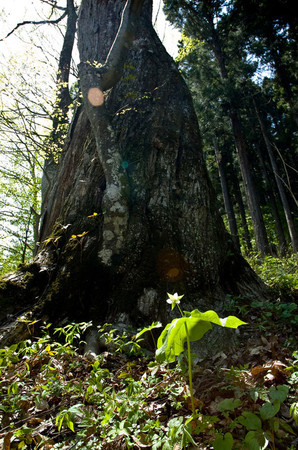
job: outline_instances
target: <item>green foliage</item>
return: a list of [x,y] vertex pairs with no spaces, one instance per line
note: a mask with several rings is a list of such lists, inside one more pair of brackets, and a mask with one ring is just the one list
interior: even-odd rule
[[[43,159],[49,148],[45,141],[51,122],[50,114],[52,89],[49,64],[45,75],[43,64],[37,62],[33,45],[22,55],[14,55],[9,58],[2,56],[3,65],[0,74],[1,105],[0,122],[0,206],[1,212],[0,235],[0,273],[2,274],[14,269],[20,264],[32,257],[37,234],[41,197],[40,190]],[[47,97],[44,96],[44,85],[47,85]],[[40,35],[38,43],[41,47],[42,36]]]
[[188,371],[190,394],[193,416],[196,417],[196,413],[195,406],[192,383],[192,366],[191,359],[190,342],[199,340],[204,336],[206,332],[212,328],[211,322],[223,327],[235,328],[246,323],[234,316],[220,319],[216,312],[211,310],[203,313],[197,310],[190,312],[182,311],[179,305],[183,295],[179,297],[177,293],[173,294],[168,294],[167,302],[171,304],[172,310],[177,306],[180,312],[182,317],[178,319],[174,319],[171,323],[167,324],[160,336],[157,343],[157,349],[155,353],[157,362],[165,362],[169,363],[175,361],[175,357],[180,355],[184,350],[184,344],[187,343],[188,365]]
[[[132,334],[129,329],[122,332],[114,328],[113,329],[111,324],[106,324],[103,326],[98,326],[100,337],[105,343],[108,346],[112,347],[116,353],[125,354],[132,356],[140,356],[144,354],[144,349],[139,344],[143,340],[139,338],[143,333],[141,332],[134,336]],[[150,332],[152,328],[159,327],[158,323],[150,325],[152,326],[147,328]],[[144,332],[148,330],[146,329]]]
[[200,340],[212,327],[211,323],[213,323],[223,327],[233,328],[237,328],[245,323],[233,315],[223,319],[220,319],[216,312],[211,310],[203,313],[197,310],[190,312],[184,311],[184,316],[178,319],[175,319],[165,327],[158,340],[157,345],[156,357],[159,362],[171,362],[175,361],[175,357],[184,351],[184,345],[188,338],[190,342]]
[[217,408],[223,413],[226,411],[233,411],[241,405],[241,403],[240,399],[228,398],[229,399],[225,399],[218,404]]
[[56,328],[53,333],[58,333],[61,337],[63,334],[66,344],[71,345],[75,342],[73,341],[79,341],[81,338],[82,333],[84,333],[88,328],[92,326],[92,322],[84,322],[80,323],[71,323],[63,327]]
[[258,254],[248,259],[251,266],[266,283],[281,293],[291,293],[298,290],[298,254],[294,254],[286,257],[280,258],[269,256],[261,259]]
[[[106,352],[93,359],[82,356],[78,347],[91,323],[69,323],[55,330],[52,337],[50,325],[44,326],[42,337],[25,341],[0,350],[0,368],[1,372],[0,391],[1,398],[0,417],[2,424],[1,433],[13,448],[27,448],[50,445],[60,449],[74,446],[79,449],[99,449],[105,446],[115,447],[120,441],[125,448],[145,447],[155,449],[190,448],[195,445],[204,448],[224,449],[243,448],[260,449],[270,445],[278,448],[281,439],[291,442],[289,436],[294,436],[292,427],[280,415],[280,408],[282,404],[293,398],[288,385],[272,386],[264,392],[264,387],[250,386],[239,392],[239,381],[227,381],[229,397],[226,390],[218,391],[221,400],[217,402],[217,412],[209,416],[206,410],[207,404],[194,416],[190,411],[189,390],[180,368],[168,368],[143,356],[133,357],[125,343],[133,340],[128,333],[119,333],[107,325],[100,327],[99,335],[108,339],[114,353]],[[292,401],[290,409],[293,419],[297,418],[297,403]],[[234,378],[248,372],[248,367],[233,372]],[[295,362],[287,370],[293,375],[297,368]],[[153,324],[146,331],[153,329],[159,324]],[[251,396],[252,389],[260,395]],[[59,335],[58,343],[52,338]],[[216,323],[218,319],[212,315]]]
[[[273,289],[272,294],[272,298],[268,300],[262,300],[256,299],[252,296],[240,297],[227,296],[226,310],[232,312],[236,311],[244,317],[256,327],[263,331],[270,333],[282,333],[289,345],[297,345],[293,336],[295,335],[298,321],[298,306],[296,300],[298,289],[298,275],[297,271],[298,263],[297,255],[293,254],[287,258],[276,258],[269,256],[262,259],[257,255],[253,257],[248,258],[248,261],[261,278]],[[249,320],[251,316],[255,319],[253,321]]]
[[221,435],[217,436],[213,443],[214,450],[231,450],[233,447],[234,440],[232,434],[228,432],[223,436]]
[[298,426],[298,402],[296,402],[292,404],[290,408],[290,413],[293,418]]

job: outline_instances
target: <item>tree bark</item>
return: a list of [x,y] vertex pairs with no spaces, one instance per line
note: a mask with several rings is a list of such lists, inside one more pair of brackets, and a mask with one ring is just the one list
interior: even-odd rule
[[264,122],[262,119],[258,106],[254,99],[254,104],[257,116],[260,126],[263,137],[267,150],[271,164],[275,179],[278,190],[283,207],[286,219],[290,237],[292,246],[293,252],[298,252],[298,239],[294,223],[289,205],[279,173],[272,148],[271,143],[268,137]]
[[268,173],[265,161],[262,150],[258,142],[255,142],[256,149],[261,165],[264,180],[267,194],[272,213],[274,219],[274,223],[278,239],[278,243],[279,251],[280,255],[284,255],[286,250],[287,245],[280,216],[278,210],[277,203],[276,205],[275,197],[270,179]]
[[224,202],[226,212],[228,220],[229,227],[234,244],[238,251],[240,252],[240,243],[238,233],[237,225],[234,211],[229,190],[226,172],[226,168],[224,164],[224,159],[223,155],[219,151],[216,139],[215,137],[213,140],[215,152],[219,173]]
[[40,236],[41,246],[34,263],[47,274],[47,281],[40,282],[38,300],[33,310],[34,317],[47,317],[52,323],[65,316],[74,320],[87,320],[131,323],[141,326],[156,319],[168,320],[170,316],[165,299],[166,291],[185,293],[185,307],[222,310],[226,293],[239,294],[264,292],[264,287],[230,241],[218,211],[215,195],[209,181],[202,155],[198,126],[190,94],[175,64],[163,47],[151,24],[152,1],[146,0],[140,11],[141,1],[127,2],[120,29],[123,0],[82,0],[78,23],[81,83],[84,100],[83,106],[78,112],[69,139],[60,159],[56,176],[47,204]]
[[231,176],[233,191],[240,214],[242,227],[243,231],[243,235],[247,252],[248,254],[253,251],[252,247],[250,235],[246,218],[246,209],[244,204],[240,187],[237,172],[234,166],[231,154],[227,153],[227,156],[229,164],[229,171]]

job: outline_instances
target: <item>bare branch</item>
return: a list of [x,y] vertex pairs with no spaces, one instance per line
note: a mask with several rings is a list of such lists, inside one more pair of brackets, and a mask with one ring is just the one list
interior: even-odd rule
[[53,8],[54,9],[65,10],[65,8],[60,6],[58,6],[56,1],[46,0],[41,0],[41,2],[47,4]]
[[27,24],[33,25],[52,24],[56,24],[58,23],[66,17],[67,13],[67,11],[63,11],[65,12],[57,19],[53,20],[33,21],[24,21],[20,23],[19,23],[4,37],[0,39],[0,42],[4,40],[14,33],[17,29],[25,25],[29,25]]

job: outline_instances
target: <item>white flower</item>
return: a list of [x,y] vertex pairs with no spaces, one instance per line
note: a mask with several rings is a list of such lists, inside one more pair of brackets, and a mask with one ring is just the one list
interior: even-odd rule
[[180,304],[180,301],[184,295],[178,296],[178,293],[172,294],[167,293],[168,297],[167,302],[168,303],[172,305],[172,308],[173,310],[176,305],[176,304]]

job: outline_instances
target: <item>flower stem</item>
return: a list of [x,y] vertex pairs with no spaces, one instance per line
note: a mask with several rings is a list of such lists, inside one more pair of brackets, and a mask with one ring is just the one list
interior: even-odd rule
[[154,344],[154,348],[157,349],[156,341],[155,340],[152,330],[150,330],[151,336]]
[[185,315],[182,311],[178,303],[177,302],[177,306],[179,310],[182,317],[186,316]]
[[193,417],[195,417],[195,412],[194,397],[193,393],[192,376],[192,364],[191,355],[190,342],[188,328],[186,323],[185,321],[185,326],[187,339],[187,343],[188,359],[188,368],[189,382],[190,394],[191,398],[191,402]]
[[[187,356],[188,362],[188,367],[189,383],[191,402],[193,417],[195,417],[195,412],[194,397],[193,393],[192,376],[192,365],[191,352],[189,334],[189,333],[186,321],[185,323],[185,327],[187,340],[187,346],[188,358]],[[185,315],[182,311],[178,303],[177,302],[177,306],[179,310],[182,317],[185,317]]]

